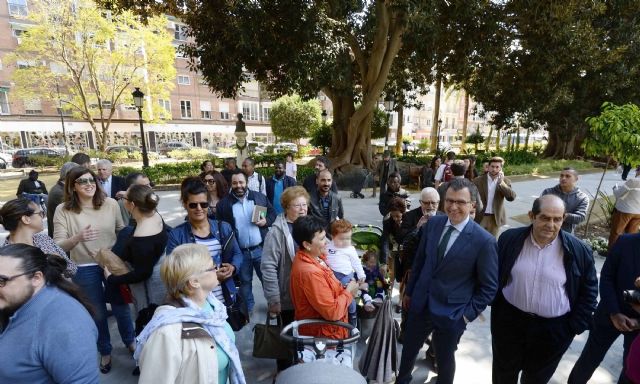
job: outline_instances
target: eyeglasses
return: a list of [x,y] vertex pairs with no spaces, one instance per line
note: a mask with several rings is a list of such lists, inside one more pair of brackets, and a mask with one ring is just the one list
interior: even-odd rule
[[96,183],[95,179],[91,178],[79,178],[75,180],[75,182],[76,184],[81,185],[96,184]]
[[213,179],[204,179],[204,182],[207,184],[215,184],[215,180]]
[[471,203],[471,201],[460,200],[446,199],[445,198],[445,203],[449,205],[452,205],[463,206],[467,204]]
[[289,206],[297,209],[303,208],[307,208],[309,206],[305,203],[301,203],[303,204],[294,204]]
[[424,201],[420,200],[419,202],[424,205],[432,205],[436,206],[440,203],[437,201]]
[[21,276],[27,275],[31,273],[32,273],[32,271],[28,271],[23,273],[8,277],[9,276],[6,276],[0,275],[0,288],[5,287],[8,282],[17,278]]
[[209,207],[209,203],[207,202],[192,202],[194,203],[189,203],[188,206],[189,209],[197,209],[198,207],[198,205],[201,209],[205,209]]
[[36,215],[36,214],[40,216],[40,217],[44,219],[46,216],[46,215],[45,211],[41,210],[37,212],[34,212],[30,215]]

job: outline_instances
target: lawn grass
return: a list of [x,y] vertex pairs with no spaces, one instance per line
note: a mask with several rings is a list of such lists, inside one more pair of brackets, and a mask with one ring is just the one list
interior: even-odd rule
[[505,165],[504,170],[505,175],[509,176],[518,175],[537,175],[560,171],[567,167],[571,167],[577,170],[594,168],[591,162],[576,160],[564,160],[542,159],[536,163],[528,164],[511,165],[507,164]]
[[[17,178],[13,179],[6,179],[0,180],[0,201],[5,202],[16,198],[16,193],[21,179]],[[47,174],[40,174],[38,180],[44,183],[48,191],[54,186],[57,181],[59,177],[59,173],[49,173]],[[27,177],[25,174],[25,178]]]

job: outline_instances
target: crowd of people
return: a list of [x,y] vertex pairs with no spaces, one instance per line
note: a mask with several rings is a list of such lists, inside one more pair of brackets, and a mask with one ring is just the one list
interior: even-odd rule
[[[116,176],[109,160],[98,160],[94,173],[89,157],[81,153],[60,168],[60,177],[45,200],[29,196],[46,194],[45,185],[32,174],[22,183],[17,197],[0,208],[0,223],[10,233],[0,251],[0,352],[0,382],[98,382],[99,373],[108,374],[113,366],[107,306],[116,320],[121,341],[136,361],[140,383],[246,382],[234,336],[254,313],[254,271],[266,297],[268,316],[279,318],[282,326],[307,318],[358,324],[358,304],[366,313],[375,311],[399,282],[402,353],[396,383],[410,383],[420,349],[428,342],[427,358],[438,374],[437,383],[454,383],[456,349],[466,328],[491,305],[492,376],[495,383],[548,383],[575,336],[590,329],[588,341],[570,376],[569,383],[586,383],[615,339],[624,334],[624,361],[619,383],[640,383],[639,366],[640,341],[634,343],[640,328],[640,306],[626,302],[622,291],[634,290],[640,273],[638,225],[640,186],[634,178],[615,190],[617,199],[610,248],[600,279],[600,303],[594,259],[590,248],[572,233],[585,218],[590,199],[578,187],[579,174],[572,168],[563,169],[557,186],[545,189],[533,202],[529,214],[531,225],[502,231],[509,203],[517,196],[503,170],[505,160],[493,156],[478,173],[474,157],[459,161],[451,151],[444,159],[436,156],[421,174],[422,186],[418,206],[412,209],[408,193],[401,186],[400,165],[385,151],[377,167],[380,192],[378,207],[383,219],[380,246],[359,255],[352,241],[353,225],[349,222],[327,158],[315,158],[315,173],[296,183],[297,171],[292,155],[274,164],[272,175],[260,174],[252,157],[244,160],[239,169],[234,159],[227,159],[219,172],[211,161],[202,162],[200,174],[185,178],[180,185],[180,201],[185,213],[185,221],[171,229],[157,210],[160,198],[144,173]],[[340,339],[348,337],[347,329],[329,324],[300,326],[302,335]],[[292,353],[289,358],[275,360],[278,373],[309,356]],[[350,365],[351,355],[340,353],[340,360]],[[42,231],[47,217],[49,234]],[[53,321],[61,326],[46,327]]]

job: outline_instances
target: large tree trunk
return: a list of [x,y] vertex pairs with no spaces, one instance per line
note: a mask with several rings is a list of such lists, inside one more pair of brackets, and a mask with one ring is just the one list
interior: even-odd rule
[[466,148],[466,143],[465,143],[467,135],[468,119],[469,111],[470,97],[467,91],[465,89],[464,110],[463,124],[462,131],[461,152],[464,152]]
[[491,139],[494,129],[493,125],[491,125],[490,128],[488,135],[485,141],[485,152],[489,152],[489,148]]
[[529,142],[531,129],[529,128],[527,128],[526,133],[524,147],[524,148],[525,153],[528,149]]
[[400,155],[401,152],[402,154],[402,150],[403,124],[403,118],[404,120],[403,111],[404,106],[401,102],[397,107],[397,125],[396,140],[395,151],[396,155]]
[[436,78],[435,90],[434,101],[434,107],[432,124],[431,137],[431,151],[435,153],[440,150],[437,147],[438,142],[439,126],[438,120],[440,119],[439,113],[440,105],[441,92],[442,82],[441,76],[438,74]]

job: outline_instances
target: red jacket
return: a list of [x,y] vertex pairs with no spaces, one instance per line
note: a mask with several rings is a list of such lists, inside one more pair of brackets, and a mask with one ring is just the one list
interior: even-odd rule
[[[352,295],[347,291],[335,277],[332,270],[326,265],[322,265],[312,256],[299,249],[293,262],[290,279],[290,292],[295,312],[295,320],[312,319],[323,319],[331,321],[339,321],[348,322],[348,307],[353,299]],[[349,334],[345,328],[329,325],[313,325],[300,328],[300,334],[311,336],[317,336],[335,339],[347,338]],[[322,260],[326,262],[326,255],[321,255]]]

